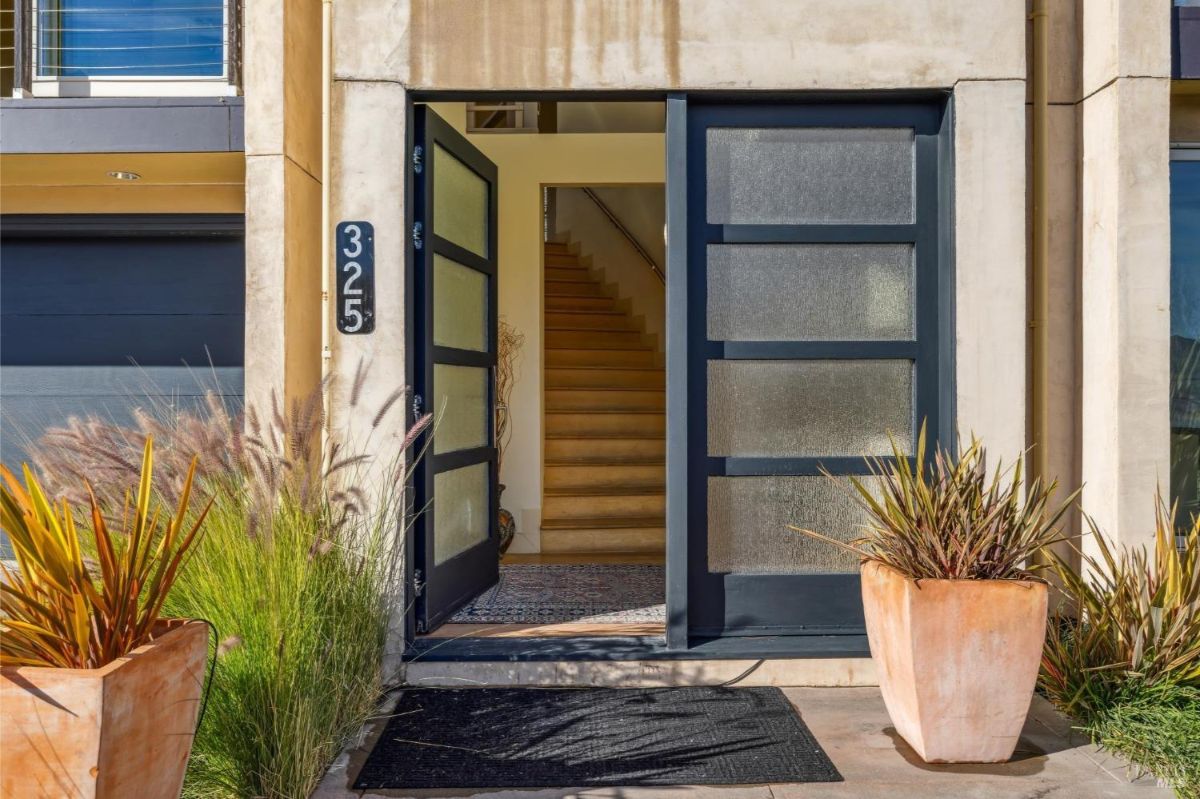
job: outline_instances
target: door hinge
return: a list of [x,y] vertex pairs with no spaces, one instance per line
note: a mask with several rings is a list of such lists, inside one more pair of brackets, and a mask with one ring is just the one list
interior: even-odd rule
[[416,250],[421,250],[423,246],[423,226],[421,221],[414,222],[412,231],[413,245]]
[[415,569],[413,573],[413,585],[414,595],[419,597],[423,595],[425,585],[423,579],[423,574],[421,569]]
[[413,422],[415,423],[421,419],[423,410],[423,397],[419,394],[414,394],[412,401],[412,408]]
[[424,153],[422,145],[416,145],[412,154],[412,165],[414,173],[419,174],[423,171],[423,157]]

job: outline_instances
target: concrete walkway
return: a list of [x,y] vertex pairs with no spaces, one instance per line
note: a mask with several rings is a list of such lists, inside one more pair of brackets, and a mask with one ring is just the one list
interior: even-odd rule
[[876,797],[891,799],[1125,799],[1170,799],[1174,794],[1148,778],[1134,779],[1119,759],[1102,752],[1070,728],[1069,723],[1041,698],[1035,698],[1017,753],[1009,763],[984,766],[932,766],[922,763],[892,728],[877,688],[793,688],[783,689],[845,779],[843,783],[815,783],[753,786],[685,786],[670,788],[612,788],[524,790],[350,791],[348,775],[355,773],[366,752],[361,749],[341,755],[312,799],[379,799],[383,797],[477,797],[481,799],[548,799],[567,796],[600,799],[837,799]]

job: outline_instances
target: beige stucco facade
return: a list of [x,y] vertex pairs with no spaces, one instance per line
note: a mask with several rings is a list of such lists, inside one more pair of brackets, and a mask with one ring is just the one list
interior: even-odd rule
[[[360,363],[369,364],[366,405],[381,401],[404,381],[406,123],[410,91],[735,90],[839,91],[942,90],[951,93],[954,116],[955,419],[961,435],[975,434],[1007,462],[1031,445],[1029,361],[1029,24],[1025,4],[1008,0],[857,0],[562,0],[335,0],[333,7],[330,219],[367,219],[375,223],[377,331],[371,336],[333,337],[322,368],[320,223],[320,5],[312,0],[264,0],[247,8],[247,395],[251,402],[275,391],[298,397],[316,383],[323,368],[336,379],[327,401],[334,426],[353,432],[364,416],[347,413],[348,382]],[[1044,441],[1050,473],[1069,487],[1085,482],[1084,507],[1119,542],[1148,541],[1154,488],[1168,477],[1169,241],[1167,183],[1168,141],[1199,128],[1193,98],[1171,100],[1168,0],[1048,2],[1051,44],[1047,171],[1049,190],[1048,438]],[[500,184],[511,225],[536,229],[540,221],[539,185],[663,182],[661,133],[478,136],[473,142],[501,167]],[[540,304],[513,300],[536,288],[537,238],[500,235],[500,260],[528,282],[501,283],[501,310],[530,337],[524,374],[537,373]],[[537,522],[539,452],[520,445],[506,467],[529,475],[506,500],[527,536]],[[530,378],[517,389],[523,435],[539,436],[540,382]]]

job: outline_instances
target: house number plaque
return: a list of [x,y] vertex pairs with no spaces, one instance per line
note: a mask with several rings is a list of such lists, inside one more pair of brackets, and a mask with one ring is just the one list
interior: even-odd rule
[[364,221],[348,221],[339,223],[336,228],[337,328],[343,334],[365,334],[373,332],[375,324],[374,311],[374,234],[372,224]]

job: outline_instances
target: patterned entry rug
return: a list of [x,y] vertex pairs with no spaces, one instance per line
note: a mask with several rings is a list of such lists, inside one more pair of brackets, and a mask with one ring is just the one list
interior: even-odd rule
[[665,623],[665,597],[664,567],[657,565],[608,565],[515,564],[501,565],[499,583],[459,610],[451,619],[450,623],[500,624],[615,623]]

